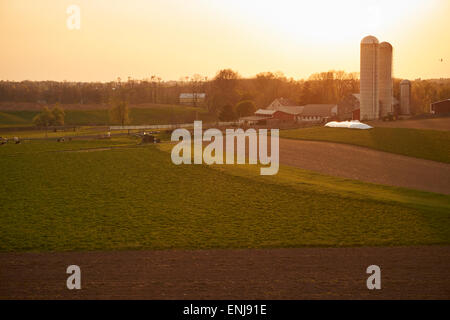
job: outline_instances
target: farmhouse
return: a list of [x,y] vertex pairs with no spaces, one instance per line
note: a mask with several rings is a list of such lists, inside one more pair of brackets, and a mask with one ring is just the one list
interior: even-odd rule
[[179,97],[179,103],[185,105],[195,106],[199,106],[204,105],[206,98],[206,94],[204,93],[181,93]]
[[448,99],[444,100],[435,102],[430,105],[430,112],[433,114],[439,115],[448,114],[450,113],[450,99]]
[[290,107],[298,105],[291,100],[286,98],[281,97],[274,100],[267,108],[269,110],[279,110],[280,107]]

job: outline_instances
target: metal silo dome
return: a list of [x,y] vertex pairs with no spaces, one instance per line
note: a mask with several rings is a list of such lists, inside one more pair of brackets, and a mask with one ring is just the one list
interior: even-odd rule
[[377,38],[373,36],[369,35],[362,39],[361,44],[378,44],[379,42]]

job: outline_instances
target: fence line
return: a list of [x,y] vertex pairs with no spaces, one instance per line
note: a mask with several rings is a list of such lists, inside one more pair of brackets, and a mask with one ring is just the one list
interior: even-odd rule
[[[187,123],[189,124],[178,124],[156,125],[138,125],[116,126],[110,126],[110,131],[117,130],[136,130],[157,129],[166,129],[187,128],[193,128],[195,124],[191,123]],[[234,121],[232,122],[225,122],[207,123],[203,125],[208,127],[214,126],[221,126],[238,125],[239,123],[238,121]]]

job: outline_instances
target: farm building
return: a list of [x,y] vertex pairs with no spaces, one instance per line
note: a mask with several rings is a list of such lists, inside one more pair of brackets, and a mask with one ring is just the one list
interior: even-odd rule
[[286,98],[281,97],[274,100],[267,108],[269,110],[279,110],[279,108],[284,107],[292,107],[297,106],[297,104],[291,100]]
[[[358,94],[351,94],[347,96],[338,104],[338,119],[341,120],[355,120],[359,119],[360,99],[360,95]],[[358,113],[358,118],[354,118],[356,113]],[[358,112],[354,111],[358,110]]]
[[337,117],[338,111],[338,106],[334,104],[309,104],[304,106],[303,105],[303,109],[301,113],[297,114],[297,122],[303,121],[312,122],[325,122],[333,119]]
[[430,112],[437,115],[449,114],[450,112],[450,99],[446,99],[441,101],[435,102],[430,105]]
[[[341,101],[338,105],[338,113],[337,115],[339,120],[360,120],[360,106],[361,94],[350,94]],[[398,100],[394,97],[392,97],[392,100],[394,113],[398,113],[400,105]]]
[[289,99],[282,98],[278,98],[273,101],[266,110],[272,110],[281,111],[285,113],[294,115],[296,121],[308,121],[321,122],[326,119],[330,119],[337,116],[338,109],[337,105],[331,104],[310,104],[302,106],[298,106]]
[[310,104],[303,106],[285,106],[280,104],[280,99],[276,99],[270,106],[274,109],[258,109],[253,116],[240,118],[241,123],[250,124],[258,124],[262,125],[269,124],[285,124],[303,122],[324,122],[336,118],[338,110],[338,106],[333,104]]
[[253,116],[243,117],[239,119],[240,123],[248,125],[266,125],[284,123],[294,123],[296,119],[294,114],[289,113],[277,110],[258,109]]
[[301,114],[303,112],[304,108],[304,106],[281,106],[276,109],[277,111],[281,111],[287,113],[295,115]]
[[179,103],[183,105],[197,106],[201,106],[204,105],[206,98],[206,94],[204,93],[181,93],[179,97]]
[[243,117],[239,118],[239,122],[240,124],[249,125],[266,125],[268,119],[271,119],[271,117],[262,116],[258,116],[254,115],[255,116],[251,116]]

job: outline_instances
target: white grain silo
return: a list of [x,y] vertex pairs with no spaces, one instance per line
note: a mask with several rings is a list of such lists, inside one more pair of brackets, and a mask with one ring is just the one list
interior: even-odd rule
[[379,100],[378,77],[378,60],[379,42],[377,38],[373,36],[368,36],[361,40],[360,65],[360,120],[369,120],[378,119],[379,115]]
[[409,80],[405,79],[401,81],[400,86],[400,113],[403,115],[409,115],[411,111],[410,109],[411,99],[411,84]]
[[392,68],[393,47],[387,42],[383,42],[379,44],[378,63],[378,79],[379,101],[379,115],[382,117],[388,116],[388,115],[393,113],[393,91]]

